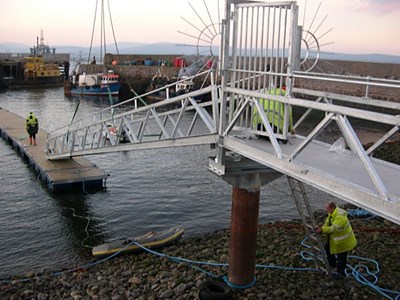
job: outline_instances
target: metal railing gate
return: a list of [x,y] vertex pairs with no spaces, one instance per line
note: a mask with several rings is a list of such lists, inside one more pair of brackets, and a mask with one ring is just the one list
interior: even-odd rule
[[[234,92],[233,89],[240,89],[263,92],[274,95],[284,95],[292,91],[285,91],[285,87],[291,87],[290,79],[287,75],[300,68],[301,27],[298,26],[298,8],[295,1],[269,3],[244,1],[228,1],[226,10],[230,12],[229,19],[226,23],[223,37],[222,84],[222,92],[227,107],[227,118],[222,120],[222,129],[227,129],[234,121],[236,126],[250,128],[260,134],[272,135],[273,131],[277,137],[286,138],[289,124],[288,106],[282,103],[275,104],[280,107],[274,112],[277,122],[283,122],[284,126],[281,128],[271,123],[272,129],[266,124],[265,129],[259,128],[254,115],[260,115],[260,119],[269,115],[269,111],[265,112],[262,108],[267,106],[266,99],[258,100],[259,107],[254,107],[245,106],[249,98]],[[240,114],[240,120],[235,120]],[[283,115],[279,111],[284,111]],[[241,109],[245,110],[244,114]]]

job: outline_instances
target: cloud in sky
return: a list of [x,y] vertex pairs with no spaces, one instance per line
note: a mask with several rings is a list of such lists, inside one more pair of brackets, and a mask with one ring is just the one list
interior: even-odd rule
[[400,11],[400,1],[398,0],[358,0],[358,5],[356,6],[356,10],[364,12],[367,12],[374,15],[386,14],[399,13]]

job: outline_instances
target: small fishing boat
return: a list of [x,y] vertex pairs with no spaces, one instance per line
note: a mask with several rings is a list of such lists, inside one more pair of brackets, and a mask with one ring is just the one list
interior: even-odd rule
[[[96,0],[96,5],[92,33],[92,42],[94,37],[95,27],[98,20],[96,21],[98,9],[101,13],[100,19],[101,21],[100,36],[101,38],[100,51],[101,60],[99,65],[93,55],[93,60],[89,63],[92,51],[92,43],[90,46],[87,64],[78,64],[73,72],[69,77],[69,79],[64,84],[64,92],[66,96],[114,96],[118,96],[119,92],[121,88],[121,84],[119,75],[114,73],[112,67],[118,63],[113,61],[111,66],[105,64],[101,53],[107,53],[107,50],[105,42],[106,29],[104,0],[101,0],[101,6]],[[107,1],[112,32],[114,31],[109,3]],[[114,38],[115,46],[118,52],[117,44]]]
[[94,96],[103,95],[108,95],[117,96],[119,92],[121,85],[119,79],[119,75],[115,74],[111,71],[107,73],[88,74],[83,73],[71,76],[70,89],[69,93],[72,95],[96,95]]
[[96,246],[92,248],[92,254],[96,257],[103,257],[118,253],[119,254],[124,254],[137,252],[143,250],[140,246],[134,243],[137,243],[147,248],[152,249],[160,248],[166,246],[170,245],[177,241],[184,234],[184,229],[180,227],[174,227],[165,231],[157,232],[151,231],[141,236],[130,238],[125,238],[114,241]]
[[180,79],[176,84],[176,88],[175,95],[178,96],[193,91],[194,87],[194,83],[192,79],[188,77],[183,77],[181,81]]
[[167,87],[170,83],[170,78],[166,75],[161,73],[160,69],[159,68],[154,76],[153,76],[151,81],[149,85],[146,90],[147,91],[145,92],[150,94],[146,95],[146,100],[149,104],[150,103],[161,101],[166,99],[170,97],[171,96],[170,91],[170,86],[167,90]]

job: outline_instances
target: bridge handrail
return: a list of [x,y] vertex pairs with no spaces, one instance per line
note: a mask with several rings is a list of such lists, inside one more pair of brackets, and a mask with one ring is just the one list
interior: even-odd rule
[[364,77],[360,76],[346,75],[335,74],[323,73],[309,72],[295,71],[290,77],[297,78],[310,79],[336,82],[357,84],[366,85],[385,87],[396,88],[400,88],[400,80],[389,79],[383,78],[378,78],[370,76]]
[[[173,104],[178,103],[185,99],[190,97],[194,97],[208,93],[212,91],[215,86],[208,86],[208,87],[178,96],[164,100],[163,101],[136,108],[135,110],[135,114],[139,114],[147,111],[150,109],[154,109]],[[48,134],[48,140],[58,138],[64,135],[67,129],[76,131],[87,127],[87,125],[80,123],[84,119],[88,119],[96,115],[98,112],[84,117],[74,122],[70,125],[63,126],[58,129],[54,130]],[[126,116],[132,114],[132,110],[127,112],[119,113],[112,116],[103,117],[90,123],[91,126],[97,125],[102,123],[111,121],[115,118],[125,117]],[[100,111],[104,113],[112,110],[110,108]],[[195,109],[194,107],[188,107],[187,110],[189,111]],[[199,106],[206,106],[200,103]],[[164,114],[170,113],[173,111],[169,111]],[[163,112],[158,115],[162,116]]]
[[291,97],[275,95],[268,94],[257,91],[252,91],[240,89],[236,88],[226,87],[226,92],[230,92],[236,94],[246,95],[258,99],[268,98],[274,101],[301,107],[314,109],[326,112],[331,112],[341,114],[366,120],[373,121],[390,125],[396,125],[400,126],[400,116],[396,116],[382,113],[363,110],[360,109],[342,106],[335,104],[320,103],[318,102]]
[[[393,88],[400,88],[400,80],[389,79],[383,78],[379,78],[368,76],[366,77],[334,74],[324,73],[317,73],[309,72],[295,71],[290,74],[277,72],[268,71],[248,70],[244,69],[228,68],[227,71],[234,73],[242,73],[253,74],[254,78],[264,76],[279,76],[291,78],[305,79],[326,81],[333,82],[347,83],[352,84],[358,84],[368,86],[384,87]],[[247,80],[250,78],[244,78],[240,80]]]
[[[113,114],[113,110],[117,109],[127,104],[134,103],[137,99],[142,98],[157,92],[161,91],[177,84],[185,81],[189,79],[193,79],[204,75],[213,71],[210,69],[205,71],[167,85],[167,86],[162,87],[146,93],[133,97],[118,103],[112,105],[106,108],[98,110],[88,115],[86,115],[73,121],[72,123],[64,125],[49,132],[48,136],[52,136],[58,132],[64,132],[70,129],[75,125],[87,121],[92,124],[92,119],[97,117],[97,115],[101,116],[102,114]],[[181,97],[177,97],[169,98],[170,99],[176,99],[170,103],[180,100],[185,97]],[[193,96],[192,92],[185,95]],[[202,95],[203,93],[198,94],[194,94],[194,96]],[[156,107],[157,107],[157,104],[149,104]],[[102,117],[100,118],[98,119],[103,119]],[[137,105],[134,106],[137,108]]]
[[312,96],[329,98],[331,100],[336,100],[364,105],[390,109],[400,110],[400,103],[396,102],[382,100],[378,100],[370,98],[362,97],[362,98],[354,96],[350,96],[336,93],[323,91],[323,92],[315,90],[310,89],[298,88],[293,88],[293,94],[300,94]]

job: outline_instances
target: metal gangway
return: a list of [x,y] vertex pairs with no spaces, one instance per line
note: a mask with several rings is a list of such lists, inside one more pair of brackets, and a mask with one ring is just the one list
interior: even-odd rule
[[[208,170],[226,180],[234,176],[258,174],[271,174],[270,178],[277,178],[272,173],[281,174],[326,192],[400,225],[400,166],[374,157],[374,152],[400,131],[400,104],[382,99],[382,92],[400,93],[400,81],[365,77],[328,74],[312,70],[315,63],[301,57],[301,45],[314,43],[318,47],[318,41],[311,32],[306,32],[298,23],[298,7],[295,1],[272,2],[227,0],[225,18],[222,23],[221,52],[219,68],[210,75],[211,85],[183,95],[169,98],[154,104],[136,107],[138,96],[76,121],[49,134],[47,144],[47,157],[52,160],[103,153],[206,144],[215,149],[215,157],[208,158]],[[357,133],[357,125],[361,122],[366,122],[373,128],[383,128],[387,132],[365,150]],[[341,147],[336,147],[338,140],[328,141],[323,138],[334,126],[342,139]],[[198,103],[195,98],[208,94],[210,101]],[[342,91],[318,88],[339,86],[346,87]],[[292,112],[296,122],[291,126]],[[271,109],[271,100],[278,109]],[[264,182],[258,179],[258,186]],[[311,42],[305,36],[311,36]]]

